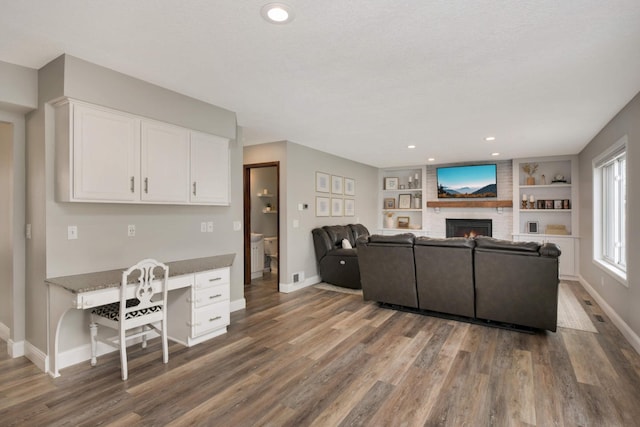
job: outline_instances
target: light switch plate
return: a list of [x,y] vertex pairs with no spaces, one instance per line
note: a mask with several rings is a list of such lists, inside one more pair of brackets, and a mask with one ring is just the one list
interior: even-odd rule
[[207,223],[205,222],[201,222],[200,227],[200,231],[203,233],[207,231]]
[[207,232],[213,232],[214,230],[214,225],[212,221],[208,221],[210,222],[207,222]]
[[136,230],[135,225],[131,224],[129,225],[128,226],[128,237],[135,237]]
[[68,237],[67,235],[68,240],[73,240],[78,239],[78,230],[77,226],[73,225],[75,226],[68,226]]
[[233,230],[236,231],[240,231],[242,227],[242,225],[241,221],[234,221],[233,224]]

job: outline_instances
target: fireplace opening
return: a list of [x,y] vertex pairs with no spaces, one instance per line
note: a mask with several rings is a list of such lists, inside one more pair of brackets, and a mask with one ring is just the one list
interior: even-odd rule
[[468,237],[485,236],[492,237],[492,219],[446,219],[446,237]]

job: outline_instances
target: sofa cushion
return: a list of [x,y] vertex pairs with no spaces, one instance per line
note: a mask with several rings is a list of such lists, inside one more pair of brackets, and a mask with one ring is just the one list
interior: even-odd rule
[[352,244],[356,243],[359,238],[362,237],[368,237],[370,233],[369,233],[368,229],[363,225],[361,224],[349,224],[348,226],[351,232],[353,239],[351,242]]
[[414,243],[417,246],[426,246],[449,247],[460,247],[473,248],[477,245],[475,239],[462,237],[442,238],[417,237]]
[[388,235],[371,235],[368,240],[369,240],[369,244],[379,244],[400,245],[404,245],[413,246],[414,241],[415,237],[413,233],[402,233],[404,234]]
[[352,245],[349,241],[348,239],[343,239],[342,242],[342,248],[345,249],[352,249],[353,246]]
[[477,248],[480,249],[505,250],[511,251],[526,252],[538,253],[540,246],[537,242],[518,242],[496,239],[484,236],[479,236],[475,238]]
[[347,239],[352,243],[356,242],[351,242],[352,236],[350,230],[347,226],[336,225],[332,226],[324,226],[323,228],[327,233],[332,244],[333,248],[342,248],[342,240]]

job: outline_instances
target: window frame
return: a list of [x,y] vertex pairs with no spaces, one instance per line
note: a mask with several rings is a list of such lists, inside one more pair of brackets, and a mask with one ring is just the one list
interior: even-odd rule
[[627,264],[628,242],[627,228],[628,220],[627,187],[626,183],[627,175],[627,152],[628,139],[626,135],[593,159],[592,163],[593,179],[593,263],[615,278],[620,283],[628,287],[627,276]]

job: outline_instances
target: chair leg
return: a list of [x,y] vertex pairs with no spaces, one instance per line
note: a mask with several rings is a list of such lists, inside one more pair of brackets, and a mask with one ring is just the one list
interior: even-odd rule
[[91,322],[89,326],[91,339],[91,366],[96,366],[97,362],[97,325],[95,322]]
[[162,335],[163,357],[163,363],[168,363],[168,357],[169,359],[168,350],[168,345],[167,328],[167,324],[166,319],[162,321]]
[[143,349],[147,348],[147,334],[146,332],[148,329],[147,325],[143,325],[142,327],[142,331],[145,333],[142,336],[142,347]]
[[124,328],[121,328],[120,333],[120,349],[121,361],[122,379],[127,381],[128,375],[127,361],[126,346],[126,337]]

